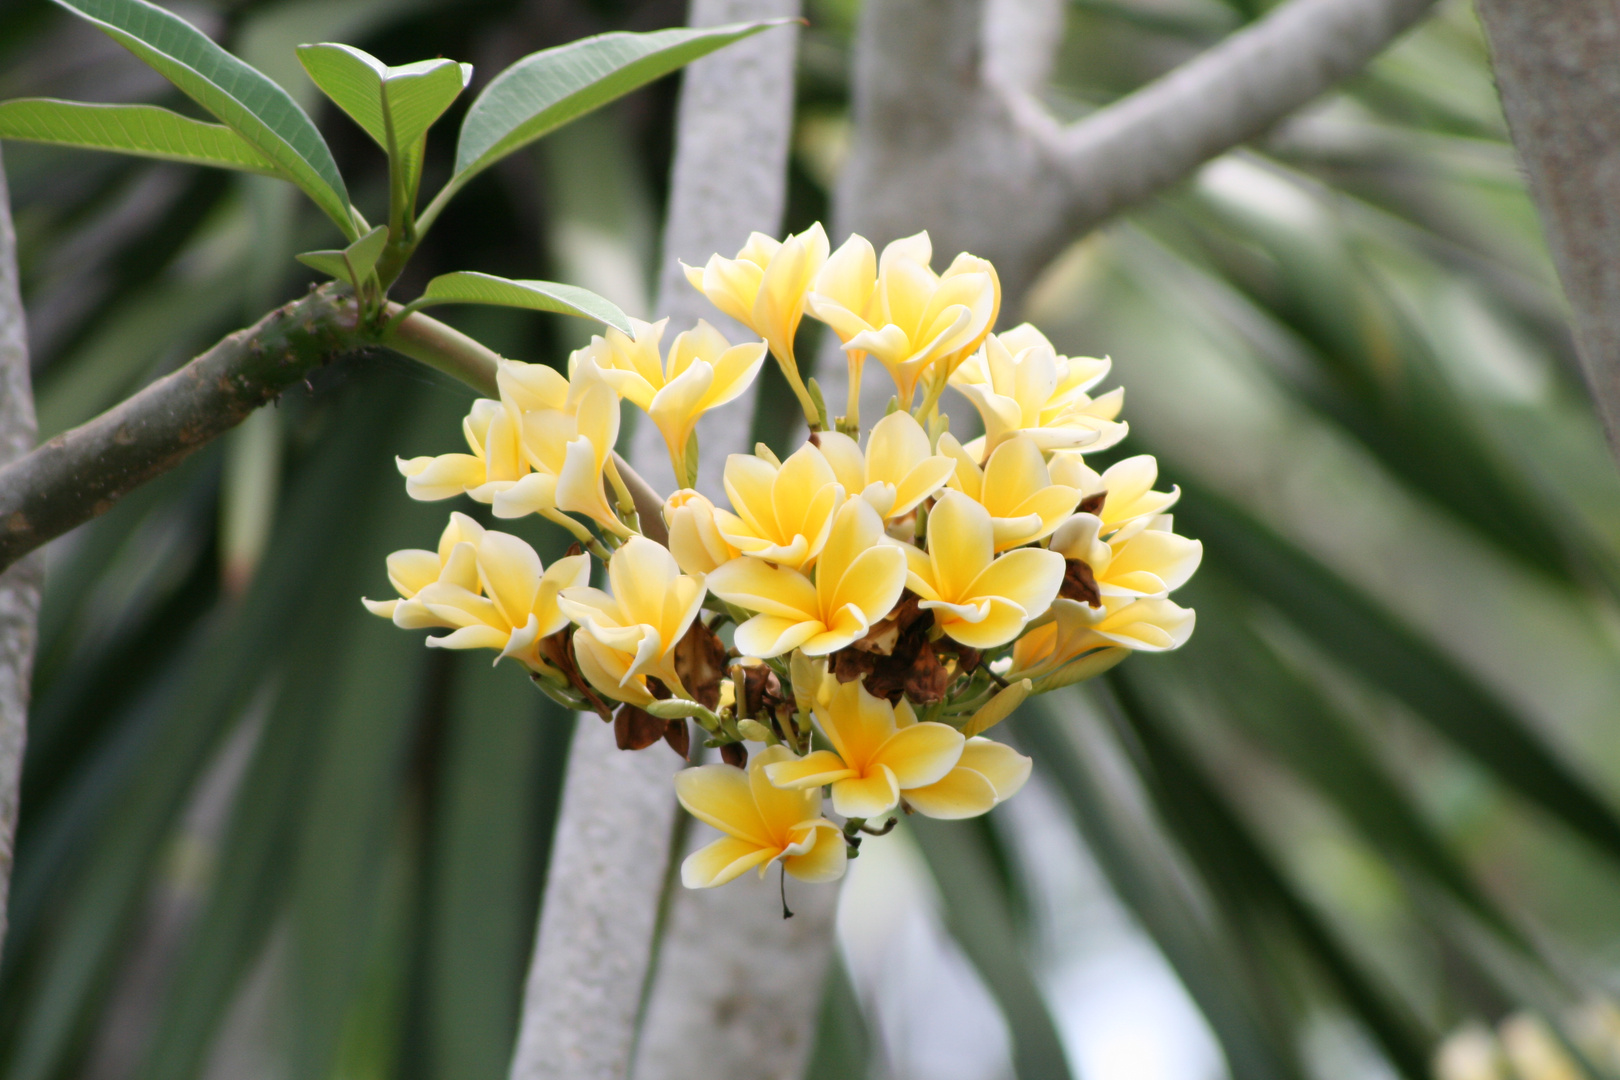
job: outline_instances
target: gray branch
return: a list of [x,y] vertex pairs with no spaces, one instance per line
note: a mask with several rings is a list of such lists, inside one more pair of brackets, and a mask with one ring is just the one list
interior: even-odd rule
[[[236,332],[170,375],[158,380],[110,410],[0,468],[0,569],[47,541],[110,509],[124,494],[164,472],[302,379],[314,368],[360,346],[358,305],[334,286],[326,286],[269,314],[252,327]],[[23,364],[21,406],[12,406],[18,395],[8,391],[5,407],[26,409],[29,442],[33,427]],[[17,350],[21,356],[19,317]]]
[[1497,82],[1515,146],[1522,161],[1572,314],[1572,326],[1578,351],[1612,449],[1620,458],[1620,72],[1614,60],[1620,53],[1620,13],[1609,0],[1480,0],[1479,11],[1490,40]]
[[[5,937],[21,768],[26,737],[26,724],[44,560],[37,554],[10,566],[0,577],[0,945]],[[3,166],[0,162],[0,463],[7,463],[27,454],[35,440],[35,425],[24,315],[20,297],[15,242]]]
[[[646,983],[655,952],[655,923],[666,883],[677,810],[670,776],[681,763],[662,744],[634,754],[617,750],[611,732],[593,716],[581,716],[575,736],[511,1072],[513,1080],[623,1080],[631,1071],[643,990],[647,991],[646,1022],[632,1073],[640,1080],[662,1080],[699,1061],[705,1078],[785,1076],[800,1071],[813,1024],[831,918],[793,928],[815,939],[807,955],[770,953],[744,920],[715,903],[747,904],[755,897],[677,891],[670,901],[669,924],[653,983]],[[738,342],[752,336],[718,314],[685,280],[675,260],[701,264],[714,251],[732,256],[753,229],[775,233],[780,223],[792,109],[794,29],[778,29],[730,47],[685,69],[656,312],[672,316],[665,343],[702,316]],[[702,488],[716,491],[726,454],[747,449],[750,397],[722,410],[700,426]],[[775,1024],[788,1046],[730,1042],[705,1003],[726,996],[780,1012]],[[702,25],[798,13],[797,0],[695,0],[689,21]],[[642,422],[631,437],[629,461],[661,491],[675,486],[662,441],[653,425]],[[798,975],[793,986],[780,986],[782,971],[760,969],[766,958]],[[724,924],[726,939],[713,949],[709,934]]]
[[1434,0],[1290,0],[1250,27],[1235,34],[1160,79],[1061,132],[1054,149],[1070,185],[1069,231],[1079,234],[1169,186],[1220,153],[1259,136],[1289,114],[1362,68],[1433,6]]
[[[834,884],[790,887],[795,919],[782,920],[774,882],[747,876],[721,889],[673,891],[631,1076],[636,1080],[754,1080],[802,1076],[813,1040],[826,965],[831,953],[838,888]],[[732,256],[753,229],[776,235],[786,202],[786,173],[793,114],[795,32],[771,32],[692,66],[683,89],[680,137],[665,244],[661,312],[674,312],[678,323],[700,314],[718,323],[715,311],[681,278],[675,257],[697,264],[715,251]],[[700,488],[718,492],[726,454],[747,450],[751,441],[742,410],[715,410],[717,422],[701,430]],[[800,0],[693,0],[692,22],[722,23],[741,19],[799,15]],[[713,831],[693,823],[687,848],[713,840]]]
[[1001,275],[1008,309],[1015,312],[1030,284],[1061,248],[1112,216],[1167,188],[1211,158],[1254,137],[1363,66],[1430,7],[1434,0],[1293,0],[1169,74],[1067,128],[1052,118],[1032,95],[1028,70],[1039,71],[1051,55],[1040,48],[1040,27],[1050,23],[1043,0],[991,0],[989,39],[981,32],[988,0],[889,0],[864,6],[855,64],[855,140],[835,212],[839,233],[857,230],[879,244],[927,227],[944,259],[963,249],[993,260]]

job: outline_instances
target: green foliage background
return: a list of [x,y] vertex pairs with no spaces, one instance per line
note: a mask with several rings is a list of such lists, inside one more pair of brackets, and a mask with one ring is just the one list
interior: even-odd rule
[[[1334,1075],[1310,1034],[1325,1021],[1346,1025],[1370,1061],[1415,1078],[1446,1031],[1529,1007],[1558,1021],[1619,966],[1620,487],[1580,385],[1558,291],[1506,137],[1473,13],[1451,2],[1363,76],[1270,137],[1072,248],[1039,285],[1028,312],[1069,352],[1115,355],[1133,429],[1126,452],[1158,452],[1165,480],[1184,485],[1180,529],[1206,542],[1206,564],[1183,601],[1199,608],[1199,632],[1180,654],[1134,658],[1098,686],[1032,705],[1009,726],[1119,894],[1199,1004],[1236,1078]],[[499,1077],[505,1074],[570,724],[520,679],[473,656],[428,652],[355,602],[385,592],[383,554],[436,537],[444,509],[404,498],[392,456],[453,450],[468,391],[397,357],[378,355],[342,364],[51,550],[0,1005],[0,1073],[19,1080],[83,1076]],[[81,422],[314,280],[291,254],[334,243],[333,229],[284,184],[169,165],[7,144],[43,438]],[[669,156],[675,84],[668,79],[490,169],[450,206],[405,274],[402,296],[450,269],[575,282],[645,315]],[[186,15],[280,82],[317,116],[358,205],[379,220],[387,169],[359,128],[319,101],[291,51],[298,42],[342,39],[396,64],[441,54],[476,65],[474,89],[519,55],[596,31],[677,25],[680,4],[573,0],[262,0],[188,7]],[[913,830],[945,900],[944,921],[1005,1014],[1019,1080],[1071,1075],[1047,1005],[1027,852],[996,823]],[[1263,11],[1245,0],[1074,3],[1052,103],[1073,116],[1116,97]],[[187,104],[118,48],[41,0],[0,10],[0,94]],[[853,3],[809,5],[788,227],[824,218],[845,140]],[[584,325],[512,311],[456,310],[455,322],[507,355],[560,364]],[[812,1072],[848,1078],[882,1055],[835,970]],[[768,379],[755,431],[785,431],[794,406],[779,378]],[[450,138],[428,141],[427,190],[450,172]]]

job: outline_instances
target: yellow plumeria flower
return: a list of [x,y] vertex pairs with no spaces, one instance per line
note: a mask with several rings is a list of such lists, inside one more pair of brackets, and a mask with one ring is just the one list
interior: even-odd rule
[[667,359],[660,362],[659,346],[668,318],[651,324],[632,318],[633,339],[611,328],[578,353],[576,361],[594,363],[618,393],[646,413],[664,436],[675,477],[684,484],[694,483],[697,461],[688,457],[688,443],[699,419],[706,411],[732,401],[747,389],[760,369],[767,347],[763,342],[732,346],[709,323],[700,320],[694,329],[677,335],[669,348]]
[[[612,468],[611,457],[619,433],[620,417],[618,394],[597,372],[596,377],[582,380],[585,384],[579,395],[575,418],[576,435],[566,443],[563,464],[556,477],[554,488],[554,505],[558,511],[580,514],[592,520],[605,530],[621,536],[631,536],[631,531],[622,522],[605,492],[604,475]],[[593,365],[581,365],[580,370],[596,371]],[[496,511],[516,508],[509,503]]]
[[1021,434],[1002,442],[981,469],[970,453],[946,432],[939,438],[939,449],[955,463],[949,485],[983,506],[991,516],[996,551],[1002,551],[1040,540],[1053,533],[1074,511],[1082,497],[1081,490],[1054,482],[1042,455],[1033,440]]
[[1065,573],[1064,556],[1039,548],[1025,548],[994,556],[994,530],[988,510],[959,491],[947,490],[940,496],[928,518],[927,554],[910,547],[904,548],[908,563],[908,587],[922,598],[920,607],[933,611],[937,624],[953,639],[974,648],[984,649],[1011,642],[1030,620],[1044,613],[1057,595]]
[[726,541],[717,524],[715,507],[707,497],[692,489],[682,489],[671,495],[664,504],[663,515],[668,534],[668,545],[682,571],[688,574],[708,574],[721,565],[739,556],[740,552]]
[[926,431],[908,412],[894,412],[877,423],[869,434],[864,455],[855,440],[836,431],[818,434],[819,447],[846,492],[866,499],[886,521],[904,517],[944,485],[956,467],[950,456],[932,453]]
[[406,491],[412,498],[422,501],[437,501],[466,493],[481,502],[490,503],[497,493],[517,482],[529,470],[522,453],[518,427],[501,403],[490,399],[477,399],[463,422],[463,433],[472,452],[396,459],[396,465],[406,480]]
[[819,790],[790,791],[777,788],[767,781],[764,770],[792,755],[785,747],[771,746],[753,757],[746,772],[729,765],[707,765],[683,770],[675,776],[676,796],[690,814],[727,835],[690,854],[681,865],[682,883],[687,889],[720,886],[757,867],[761,875],[780,860],[786,872],[804,881],[821,882],[839,879],[846,870],[847,849],[837,825],[821,817],[822,796]]
[[1193,609],[1184,608],[1167,599],[1139,599],[1121,596],[1106,596],[1100,609],[1069,599],[1058,599],[1052,604],[1053,620],[1028,631],[1014,643],[1011,672],[1014,677],[1038,677],[1094,650],[1117,647],[1136,651],[1159,652],[1177,649],[1189,639],[1195,627],[1196,615]]
[[437,550],[407,549],[391,553],[386,561],[389,580],[399,594],[401,599],[378,601],[363,598],[362,602],[371,613],[389,619],[402,629],[416,629],[443,625],[416,598],[423,588],[437,581],[446,580],[475,591],[479,588],[475,553],[486,532],[482,525],[464,514],[454,512],[441,536]]
[[735,630],[735,646],[748,657],[771,658],[796,649],[807,657],[825,655],[864,637],[871,625],[887,615],[901,595],[907,579],[906,556],[898,545],[885,542],[881,518],[868,502],[856,498],[841,506],[820,556],[814,580],[796,570],[761,559],[739,557],[719,567],[707,577],[708,589],[721,599],[758,613]]
[[959,731],[942,723],[917,722],[904,698],[898,709],[884,699],[872,696],[860,680],[840,684],[831,679],[825,681],[813,707],[816,722],[835,749],[815,751],[801,759],[785,759],[766,765],[765,774],[774,785],[791,789],[819,788],[830,783],[834,810],[845,817],[871,818],[896,808],[903,792],[932,786],[944,780],[960,760],[965,739]]
[[1104,522],[1092,514],[1078,514],[1065,521],[1053,535],[1049,550],[1086,563],[1102,597],[1162,598],[1189,580],[1201,562],[1202,543],[1173,533],[1170,515],[1137,519],[1105,541],[1099,538]]
[[1093,400],[1086,392],[1108,375],[1110,360],[1061,356],[1039,331],[1027,323],[1000,335],[989,334],[982,348],[958,367],[949,383],[973,402],[985,425],[984,443],[969,450],[982,460],[983,448],[993,450],[1004,440],[1018,431],[1033,439],[1040,450],[1081,449],[1092,452],[1112,447],[1127,435],[1128,425],[1115,420],[1123,404],[1123,390],[1118,388]]
[[[428,646],[456,649],[488,648],[498,651],[497,661],[510,656],[532,670],[550,672],[551,668],[538,656],[539,641],[569,624],[558,605],[559,592],[587,582],[590,569],[588,555],[567,556],[546,569],[532,547],[518,537],[488,529],[476,538],[455,542],[437,579],[422,586],[411,601],[435,621],[429,624],[453,629],[449,635],[428,638]],[[426,570],[426,560],[414,556],[418,570]],[[462,523],[453,523],[467,533]]]
[[580,626],[573,639],[581,673],[600,693],[642,707],[655,700],[645,681],[654,676],[676,695],[690,697],[673,667],[673,651],[699,613],[705,593],[704,577],[683,575],[667,548],[645,537],[633,536],[610,556],[607,571],[612,594],[584,585],[566,590],[558,599],[562,612]]
[[908,411],[918,382],[932,366],[943,379],[982,343],[999,313],[1000,282],[989,262],[964,253],[941,275],[929,268],[933,250],[926,231],[887,244],[880,259],[872,260],[870,243],[852,236],[827,263],[807,301],[813,315],[833,328],[849,354],[858,352],[879,359],[895,381],[901,408]]
[[1048,465],[1053,482],[1078,488],[1087,500],[1100,495],[1106,496],[1098,515],[1102,522],[1102,534],[1107,535],[1136,521],[1161,514],[1179,499],[1179,487],[1166,492],[1152,490],[1159,474],[1156,459],[1151,455],[1141,455],[1121,460],[1099,475],[1085,464],[1078,454],[1057,451]]
[[805,310],[807,292],[828,256],[829,242],[819,222],[781,242],[755,231],[734,260],[714,254],[701,269],[682,264],[688,281],[719,309],[764,338],[801,403],[811,427],[818,423],[818,412],[800,376],[794,354],[794,339]]
[[716,509],[715,519],[725,541],[742,553],[795,569],[808,569],[819,555],[831,530],[834,514],[846,497],[829,462],[814,445],[806,444],[780,464],[762,444],[754,455],[730,454],[723,473],[723,483],[735,513]]
[[904,797],[912,808],[930,817],[945,819],[960,819],[980,816],[1018,792],[1028,780],[1032,769],[1032,760],[1003,744],[981,737],[973,737],[966,741],[957,764],[945,777],[933,784],[904,791]]

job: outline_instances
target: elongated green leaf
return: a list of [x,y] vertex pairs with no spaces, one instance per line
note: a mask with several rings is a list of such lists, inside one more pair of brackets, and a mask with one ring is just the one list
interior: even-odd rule
[[338,280],[347,281],[358,290],[371,274],[387,243],[388,237],[388,226],[379,225],[343,249],[304,252],[294,256],[298,261]]
[[344,44],[324,43],[298,46],[298,57],[313,81],[384,149],[389,150],[391,137],[396,147],[404,148],[419,139],[459,95],[471,78],[472,66],[445,59],[432,59],[392,68],[359,49]]
[[445,59],[431,59],[392,68],[361,50],[342,44],[299,45],[298,56],[310,78],[388,153],[400,171],[404,195],[414,202],[429,128],[458,97],[472,77],[472,66]]
[[1083,697],[1073,690],[1035,698],[1011,722],[1070,811],[1074,822],[1111,884],[1156,942],[1220,1040],[1234,1076],[1264,1080],[1305,1080],[1286,1007],[1257,976],[1225,918],[1194,885],[1195,873],[1173,849],[1158,822],[1150,820],[1130,764],[1113,733],[1088,709],[1080,709]]
[[1018,1080],[1069,1080],[1073,1077],[1059,1033],[1016,936],[1015,925],[1005,896],[995,881],[996,867],[978,823],[938,822],[918,815],[910,822],[944,898],[947,924],[999,1003],[1012,1035],[1014,1068]]
[[352,239],[356,234],[345,186],[327,145],[307,115],[280,86],[221,48],[200,31],[176,15],[143,0],[53,0],[60,5],[91,22],[152,67],[260,151],[288,179],[303,190]]
[[1502,781],[1611,855],[1620,854],[1620,818],[1580,775],[1561,762],[1510,707],[1465,670],[1363,593],[1240,509],[1204,491],[1189,491],[1177,507],[1178,520],[1203,541],[1208,559],[1217,562],[1293,620],[1331,654],[1420,715],[1440,733],[1484,764]]
[[1107,677],[1119,696],[1115,721],[1130,736],[1139,769],[1167,824],[1232,917],[1232,926],[1256,937],[1250,954],[1263,954],[1259,937],[1286,926],[1401,1074],[1411,1080],[1427,1080],[1430,1047],[1417,1021],[1385,989],[1373,981],[1319,913],[1298,892],[1274,862],[1264,846],[1191,754],[1175,740],[1154,702],[1136,690],[1133,679],[1116,672]]
[[1338,807],[1370,843],[1409,870],[1426,876],[1513,944],[1533,955],[1534,945],[1480,888],[1460,861],[1419,814],[1360,733],[1318,687],[1288,666],[1253,632],[1233,590],[1215,577],[1215,568],[1206,568],[1202,588],[1189,591],[1186,601],[1194,601],[1204,620],[1195,642],[1160,666],[1153,676],[1163,682],[1187,671],[1203,675],[1187,688],[1201,699],[1206,695],[1223,704],[1225,715],[1293,768],[1318,793]]
[[481,170],[568,122],[724,46],[790,20],[775,20],[704,28],[677,28],[641,34],[622,32],[602,34],[529,55],[498,74],[472,104],[462,125],[452,179],[423,216],[424,229],[447,198]]
[[575,286],[536,280],[512,280],[472,271],[463,271],[438,276],[430,281],[422,297],[410,306],[417,308],[448,303],[466,303],[523,308],[571,315],[596,320],[627,334],[633,333],[627,316],[615,305],[591,291]]
[[229,127],[198,121],[156,106],[91,104],[50,99],[19,99],[0,103],[0,138],[120,152],[144,157],[278,175],[277,167]]

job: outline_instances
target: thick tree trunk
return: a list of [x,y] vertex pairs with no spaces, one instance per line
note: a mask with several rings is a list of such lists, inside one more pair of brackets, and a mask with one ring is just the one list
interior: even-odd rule
[[[42,553],[36,552],[11,565],[0,577],[0,941],[3,945],[18,809],[18,792],[26,735],[26,723],[43,567]],[[3,165],[0,161],[0,466],[23,456],[32,449],[36,433],[23,308],[20,297],[15,242]]]
[[1620,10],[1609,0],[1479,0],[1479,12],[1490,39],[1497,82],[1515,146],[1522,161],[1572,314],[1572,328],[1585,373],[1612,448],[1620,458],[1620,66]]
[[[783,921],[776,883],[749,877],[718,890],[692,891],[674,886],[632,1075],[638,1080],[786,1080],[802,1074],[813,1038],[838,892],[836,885],[800,886],[789,892],[796,918]],[[753,229],[777,235],[785,203],[787,159],[792,128],[795,33],[773,31],[716,55],[731,66],[699,64],[688,70],[682,97],[674,189],[665,239],[658,312],[672,315],[671,332],[707,318],[735,341],[753,336],[718,314],[684,279],[676,258],[698,266],[714,252],[732,256]],[[746,409],[718,409],[701,431],[700,489],[717,493],[726,455],[749,449]],[[693,23],[800,14],[799,0],[695,0]],[[652,444],[640,460],[663,458],[662,443],[648,425],[636,450]],[[713,838],[708,829],[693,824],[687,831],[688,848]]]
[[[681,763],[662,744],[634,754],[617,750],[609,729],[594,717],[582,716],[573,746],[511,1075],[516,1080],[622,1080],[629,1075],[640,1009],[654,947],[655,924],[667,878],[677,810],[671,777]],[[673,316],[663,344],[702,316],[739,342],[751,335],[720,317],[682,277],[676,258],[700,264],[715,250],[732,256],[753,229],[776,232],[784,205],[786,156],[791,127],[795,28],[768,31],[689,66],[684,75],[657,312]],[[682,1031],[682,1052],[698,1045],[705,1077],[776,1075],[758,1068],[758,1050],[739,1059],[741,1072],[727,1071],[728,1052],[689,1028],[706,1020],[685,1010],[699,997],[738,993],[750,998],[765,981],[759,968],[764,956],[733,927],[727,935],[722,968],[663,962],[649,1001],[648,1047],[659,1045],[661,1025],[672,1022]],[[703,490],[717,491],[725,455],[747,449],[750,399],[734,403],[700,428]],[[704,25],[799,13],[797,0],[694,0],[690,23]],[[672,953],[685,954],[714,916],[708,900],[680,890],[673,898],[668,937]],[[667,493],[675,486],[662,441],[651,424],[641,424],[632,439],[630,461],[657,489]],[[643,1052],[637,1076],[658,1077],[682,1053]],[[807,1045],[814,998],[799,1011],[797,1042]],[[819,961],[810,976],[819,992]]]

